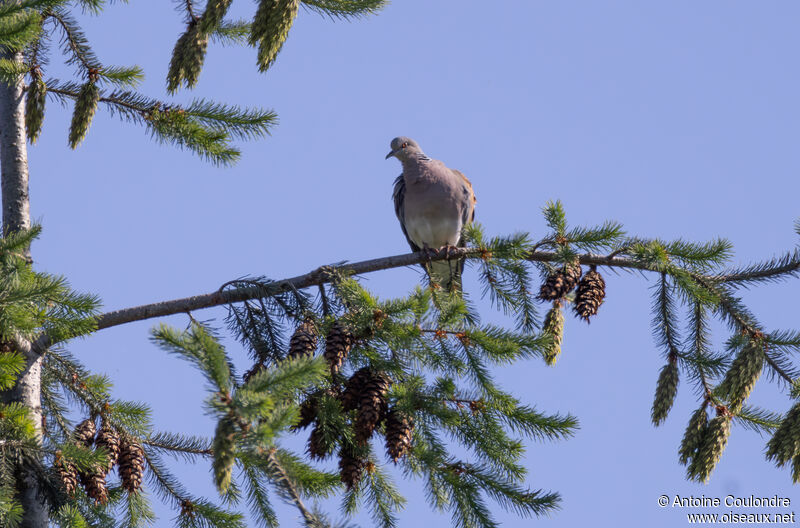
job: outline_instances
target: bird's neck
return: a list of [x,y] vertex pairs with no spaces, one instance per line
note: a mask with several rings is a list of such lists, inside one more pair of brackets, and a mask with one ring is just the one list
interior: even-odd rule
[[404,170],[408,168],[417,168],[431,161],[431,158],[420,152],[408,157],[401,160]]

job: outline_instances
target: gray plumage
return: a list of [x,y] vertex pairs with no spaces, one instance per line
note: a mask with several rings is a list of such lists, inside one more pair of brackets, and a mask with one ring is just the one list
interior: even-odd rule
[[[406,137],[397,137],[392,140],[390,153],[385,158],[396,157],[403,166],[403,173],[395,180],[393,197],[396,214],[404,234],[412,250],[438,249],[444,246],[463,247],[464,243],[461,236],[463,226],[473,221],[476,199],[470,182],[460,171],[448,168],[443,162],[428,157],[414,140]],[[440,261],[430,263],[426,268],[434,282],[449,290],[459,290],[461,286],[461,275],[464,263],[462,259],[456,262]]]

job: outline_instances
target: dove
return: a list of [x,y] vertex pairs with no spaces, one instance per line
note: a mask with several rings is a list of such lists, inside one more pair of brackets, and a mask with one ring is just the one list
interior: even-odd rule
[[[403,171],[394,183],[393,201],[396,215],[412,251],[434,251],[447,247],[463,247],[462,228],[474,220],[476,197],[470,182],[460,171],[449,168],[442,162],[428,157],[413,139],[401,136],[391,140],[391,150],[385,158],[395,157],[401,162]],[[464,259],[454,263],[449,260],[430,262],[425,266],[433,282],[450,291],[460,291]]]

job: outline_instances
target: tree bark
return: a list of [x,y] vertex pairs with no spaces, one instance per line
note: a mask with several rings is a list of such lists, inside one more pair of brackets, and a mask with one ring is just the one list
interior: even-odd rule
[[[3,233],[6,234],[30,227],[29,179],[24,111],[24,79],[21,75],[13,84],[0,83],[0,187],[2,191],[2,213]],[[16,349],[27,358],[27,365],[14,388],[1,394],[2,402],[18,402],[28,408],[36,430],[37,440],[42,441],[41,418],[42,414],[40,388],[42,355],[33,352],[30,342],[16,339]],[[22,467],[17,484],[18,496],[24,510],[22,528],[46,528],[48,524],[48,512],[31,469]],[[2,52],[0,57],[22,63],[22,53]]]
[[[2,174],[2,218],[4,234],[30,227],[29,179],[24,111],[24,81],[21,76],[17,82],[11,85],[0,83],[0,170]],[[22,58],[20,53],[2,53],[0,57],[21,62]]]

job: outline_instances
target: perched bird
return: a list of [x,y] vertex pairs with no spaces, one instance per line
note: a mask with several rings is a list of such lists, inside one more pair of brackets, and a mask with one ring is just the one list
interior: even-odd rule
[[[443,247],[465,246],[461,234],[463,226],[473,221],[476,199],[470,181],[458,170],[448,168],[443,162],[429,158],[414,140],[406,137],[396,137],[391,142],[391,150],[385,158],[395,157],[402,163],[403,171],[395,181],[393,196],[395,212],[412,251],[437,250]],[[459,291],[461,287],[461,275],[465,261],[461,259],[455,263],[448,260],[431,262],[426,268],[433,281],[450,291]]]

